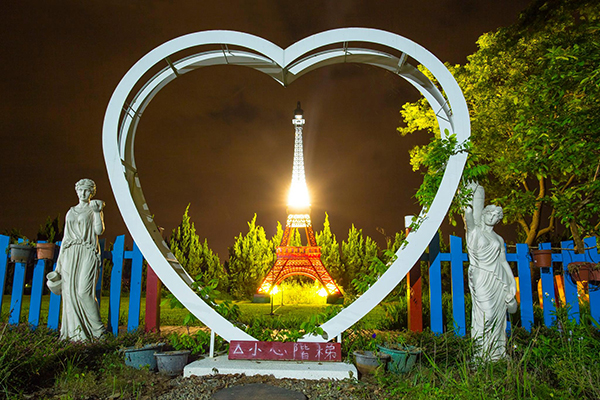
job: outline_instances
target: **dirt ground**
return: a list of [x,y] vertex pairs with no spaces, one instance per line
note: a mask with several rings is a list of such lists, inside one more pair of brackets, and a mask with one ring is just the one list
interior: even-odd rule
[[163,393],[156,398],[160,400],[201,399],[210,399],[214,393],[221,389],[236,385],[245,385],[253,383],[262,383],[301,392],[309,399],[330,400],[344,400],[383,399],[387,397],[377,385],[375,379],[369,376],[363,377],[360,381],[347,379],[342,381],[330,380],[317,380],[277,379],[272,376],[247,376],[240,374],[234,375],[215,375],[203,377],[176,378],[171,381],[171,389]]

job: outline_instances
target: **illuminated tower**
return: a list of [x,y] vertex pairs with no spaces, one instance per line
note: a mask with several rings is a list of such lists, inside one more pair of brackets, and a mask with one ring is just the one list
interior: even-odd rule
[[[287,209],[288,215],[285,228],[281,242],[277,250],[277,260],[263,281],[258,290],[258,295],[268,295],[274,287],[290,276],[297,275],[303,275],[320,282],[327,293],[329,302],[336,302],[342,295],[339,289],[321,261],[321,248],[317,245],[310,217],[310,202],[305,178],[302,134],[304,122],[302,109],[299,101],[292,122],[295,128],[295,141],[292,179],[288,198]],[[289,246],[292,229],[304,228],[308,244],[304,246]]]

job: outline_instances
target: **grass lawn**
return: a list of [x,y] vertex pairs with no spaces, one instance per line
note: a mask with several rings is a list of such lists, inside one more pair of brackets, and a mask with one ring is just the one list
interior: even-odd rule
[[[284,320],[295,320],[299,322],[298,327],[301,322],[309,320],[311,315],[323,313],[328,305],[275,305],[273,318]],[[248,301],[233,302],[240,307],[243,321],[249,321],[255,318],[267,316],[271,313],[271,304],[261,304]],[[183,318],[188,314],[187,310],[178,308],[171,308],[168,301],[161,305],[161,326],[175,326],[182,325]],[[364,317],[362,322],[365,329],[375,329],[385,314],[381,306],[377,307]],[[127,325],[129,302],[129,297],[126,295],[121,298],[121,304],[119,326]],[[42,300],[40,325],[46,325],[50,295],[43,295]],[[10,295],[4,295],[2,301],[2,307],[0,315],[0,321],[7,321],[10,305]],[[23,300],[20,322],[28,322],[30,296],[24,295]],[[104,323],[108,321],[108,310],[109,300],[108,296],[103,296],[101,300],[101,316]],[[141,304],[140,321],[143,326],[145,315],[145,298],[142,298]],[[198,322],[190,325],[195,326],[204,326]]]
[[[374,349],[376,344],[401,343],[418,347],[422,352],[412,371],[400,376],[382,370],[359,381],[345,381],[348,391],[342,395],[337,387],[334,396],[310,398],[385,399],[523,399],[527,398],[548,399],[600,399],[600,364],[597,359],[600,352],[600,332],[595,321],[591,322],[587,313],[582,313],[579,325],[569,318],[566,308],[558,308],[556,313],[561,329],[535,326],[531,333],[517,326],[508,337],[507,358],[491,363],[481,363],[474,357],[476,349],[469,337],[455,336],[451,329],[445,334],[435,334],[427,329],[422,333],[381,329],[388,319],[382,307],[378,307],[365,317],[359,327],[347,330],[341,343],[343,357],[351,362],[354,350]],[[125,367],[120,348],[146,343],[165,342],[173,349],[190,349],[198,355],[207,354],[210,341],[209,332],[201,331],[192,336],[176,332],[166,335],[149,334],[142,331],[120,333],[117,337],[108,335],[102,340],[76,344],[58,340],[57,332],[44,329],[31,330],[26,324],[8,327],[0,322],[0,399],[6,393],[10,399],[35,398],[155,398],[157,394],[173,389],[166,380],[145,370],[140,371]],[[292,331],[303,322],[326,309],[325,305],[285,305],[276,309],[274,317],[269,316],[271,304],[253,304],[249,302],[239,302],[243,321],[254,321],[253,326],[247,326],[255,337],[275,335]],[[179,325],[187,310],[172,309],[166,303],[162,308],[162,326]],[[3,296],[2,321],[7,319],[10,296]],[[27,320],[30,297],[25,295],[21,320]],[[45,323],[49,295],[43,298],[42,324]],[[108,297],[101,300],[103,319],[107,319]],[[226,351],[226,343],[217,339],[217,351]],[[123,297],[121,307],[127,311],[129,298]],[[127,315],[125,310],[121,316],[121,323],[125,324]],[[217,385],[225,385],[229,380],[225,377]],[[201,381],[196,387],[205,387]]]

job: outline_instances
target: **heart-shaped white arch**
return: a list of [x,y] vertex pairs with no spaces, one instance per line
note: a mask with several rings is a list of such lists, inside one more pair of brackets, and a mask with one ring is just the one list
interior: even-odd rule
[[[462,143],[470,137],[470,124],[467,106],[459,86],[444,65],[426,49],[401,36],[380,30],[361,28],[346,28],[323,32],[299,41],[285,50],[266,40],[249,34],[230,31],[206,31],[186,35],[167,42],[148,53],[129,70],[115,89],[106,111],[103,128],[103,148],[108,174],[118,207],[133,238],[161,280],[191,313],[226,340],[253,340],[250,336],[217,313],[193,292],[189,285],[192,280],[177,261],[162,238],[143,195],[134,157],[134,138],[138,123],[145,108],[151,100],[166,84],[187,72],[204,66],[230,64],[247,66],[268,74],[283,85],[289,84],[302,75],[322,66],[345,62],[363,63],[383,68],[404,78],[424,95],[434,109],[441,131],[447,130]],[[402,279],[423,253],[446,215],[459,183],[466,160],[466,154],[460,153],[449,158],[442,182],[435,198],[419,228],[408,235],[408,244],[397,252],[397,259],[380,279],[364,294],[333,318],[322,325],[325,334],[321,337],[307,337],[303,339],[319,341],[336,336],[354,324],[385,298]],[[213,44],[222,45],[222,51],[205,51],[177,60],[170,60],[180,51]],[[435,77],[445,93],[445,98],[434,84],[406,60],[409,56],[426,67]],[[144,83],[142,78],[161,61],[167,66]],[[383,51],[366,48],[369,44],[384,46],[400,54],[396,56]],[[143,83],[142,88],[133,96],[133,89]],[[348,47],[352,43],[360,43],[358,48]],[[234,46],[240,49],[230,50],[227,46]],[[341,45],[336,49],[331,49],[331,45]]]

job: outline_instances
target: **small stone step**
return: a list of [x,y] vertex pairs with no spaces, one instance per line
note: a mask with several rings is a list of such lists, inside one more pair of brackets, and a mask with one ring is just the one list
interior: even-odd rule
[[357,378],[358,374],[356,367],[352,364],[341,362],[322,362],[272,361],[236,360],[229,360],[227,355],[223,355],[212,358],[209,357],[197,360],[187,365],[184,369],[184,377],[213,375],[216,374],[245,374],[246,376],[263,375],[273,375],[274,378],[279,379],[289,378],[294,379],[308,379],[312,380],[327,379],[339,380],[349,378]]
[[237,400],[241,399],[248,400],[306,400],[307,398],[303,393],[262,383],[257,383],[255,384],[234,386],[219,390],[213,394],[212,399],[215,400]]

